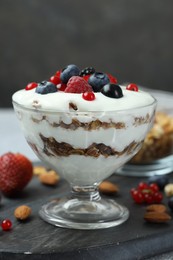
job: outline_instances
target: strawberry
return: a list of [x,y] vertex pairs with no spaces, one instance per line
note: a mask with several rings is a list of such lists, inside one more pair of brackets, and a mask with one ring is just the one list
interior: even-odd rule
[[72,76],[68,81],[67,86],[65,90],[66,93],[77,93],[92,92],[92,88],[88,83],[86,80],[79,76]]
[[23,190],[24,187],[28,184],[32,177],[33,173],[33,167],[31,161],[23,155],[18,153],[16,154],[10,152],[5,154],[0,157],[0,189],[4,195],[8,196],[12,196]]

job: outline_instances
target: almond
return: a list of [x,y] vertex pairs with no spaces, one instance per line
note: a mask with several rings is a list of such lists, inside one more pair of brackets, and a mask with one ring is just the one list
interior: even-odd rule
[[158,212],[152,211],[150,212],[146,212],[144,216],[144,218],[147,222],[158,223],[165,223],[171,220],[171,216],[165,212]]
[[60,178],[59,175],[54,171],[52,170],[41,174],[40,176],[39,174],[39,179],[41,183],[48,185],[53,186],[57,184]]
[[46,167],[40,166],[34,166],[33,170],[33,174],[38,176],[46,172],[47,172],[45,168]]
[[112,183],[108,181],[103,181],[99,186],[99,191],[105,194],[113,194],[118,192],[119,190],[118,186],[117,185]]
[[160,213],[168,211],[167,210],[166,206],[162,204],[152,204],[146,207],[146,209],[147,212],[159,212]]
[[14,212],[14,215],[17,219],[22,220],[26,220],[31,214],[31,209],[30,207],[25,205],[20,205],[22,206],[17,207]]

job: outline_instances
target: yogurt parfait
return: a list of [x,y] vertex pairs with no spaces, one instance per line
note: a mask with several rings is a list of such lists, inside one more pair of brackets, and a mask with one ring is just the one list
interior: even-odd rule
[[12,98],[15,111],[18,118],[27,141],[39,158],[46,163],[50,167],[56,170],[62,177],[68,181],[71,186],[72,191],[70,196],[59,201],[53,201],[43,206],[40,212],[42,218],[52,224],[63,227],[83,229],[87,229],[104,228],[117,225],[125,221],[128,217],[129,213],[127,208],[118,204],[113,200],[109,200],[101,198],[98,189],[99,183],[111,175],[117,169],[133,157],[139,150],[145,138],[153,123],[156,105],[155,99],[149,94],[140,90],[136,84],[132,83],[126,86],[119,85],[117,79],[108,73],[98,72],[92,67],[87,67],[81,71],[76,65],[72,64],[59,71],[48,80],[45,80],[40,83],[33,82],[28,84],[25,89],[17,91]]

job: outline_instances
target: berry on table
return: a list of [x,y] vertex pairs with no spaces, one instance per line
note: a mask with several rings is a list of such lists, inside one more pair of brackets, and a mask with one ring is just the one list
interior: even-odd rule
[[12,224],[11,220],[7,219],[5,219],[1,222],[1,226],[4,231],[8,231],[9,230],[12,228]]
[[82,98],[88,101],[93,101],[95,98],[95,94],[92,92],[85,92],[82,94]]
[[150,189],[154,192],[158,192],[159,190],[159,186],[155,183],[151,183],[149,186]]
[[86,68],[80,71],[79,76],[84,77],[82,76],[90,75],[94,73],[95,73],[95,69],[92,67],[86,67]]
[[74,76],[70,78],[67,84],[67,86],[65,90],[66,93],[77,93],[92,92],[92,88],[82,77],[78,76]]
[[96,72],[90,76],[88,80],[88,82],[92,87],[94,92],[100,92],[103,86],[110,82],[110,81],[107,75],[103,73],[99,72]]
[[138,185],[138,189],[141,190],[148,189],[148,184],[144,182],[140,182]]
[[134,190],[132,191],[131,189],[131,193],[132,197],[137,204],[141,204],[145,201],[144,200],[142,193],[138,190]]
[[21,154],[17,153],[6,153],[0,157],[0,189],[3,194],[7,196],[12,196],[18,194],[18,192],[22,191],[27,184],[28,184],[31,179],[33,175],[33,167],[31,162],[28,158]]
[[71,64],[67,66],[61,71],[60,77],[61,81],[66,84],[71,77],[74,76],[79,76],[80,70],[76,65],[72,64]]
[[111,84],[110,83],[105,85],[104,85],[102,89],[101,88],[101,93],[106,96],[112,98],[119,98],[123,97],[123,93],[121,87],[119,85]]
[[35,93],[44,94],[45,94],[57,92],[58,89],[57,89],[56,85],[51,82],[47,81],[42,81],[42,82],[37,85],[39,86],[37,86],[35,91],[37,92]]
[[136,84],[132,83],[131,83],[125,88],[128,90],[138,92],[138,86]]
[[160,191],[159,193],[159,188],[157,184],[155,183],[153,183],[149,185],[148,184],[144,182],[140,182],[136,188],[132,188],[130,191],[131,195],[133,199],[137,204],[146,203],[146,204],[159,203],[162,201],[163,197],[162,193]]
[[29,82],[25,88],[25,90],[29,90],[33,89],[37,87],[38,83],[34,82],[31,82],[30,84]]

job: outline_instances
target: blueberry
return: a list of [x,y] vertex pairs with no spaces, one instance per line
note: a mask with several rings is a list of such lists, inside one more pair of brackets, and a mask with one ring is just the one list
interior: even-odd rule
[[107,75],[103,73],[97,72],[96,72],[90,76],[88,80],[88,82],[92,87],[94,92],[100,92],[103,86],[110,82],[110,81]]
[[105,85],[104,85],[101,91],[102,94],[108,97],[113,98],[119,98],[123,97],[123,93],[121,87],[119,85],[111,84],[110,83]]
[[148,183],[151,184],[151,183],[155,183],[159,186],[160,190],[163,190],[166,184],[167,185],[169,183],[169,179],[168,176],[164,175],[165,176],[154,175],[156,176],[153,176],[148,179]]
[[76,65],[72,64],[71,64],[67,66],[62,70],[60,77],[61,81],[66,84],[71,77],[74,76],[79,76],[80,70]]
[[47,81],[41,81],[43,82],[39,83],[35,90],[35,92],[39,93],[40,94],[46,94],[50,93],[57,92],[57,88],[56,85],[51,82]]
[[168,205],[171,210],[173,210],[173,197],[170,197],[168,201]]

